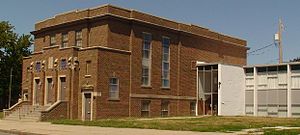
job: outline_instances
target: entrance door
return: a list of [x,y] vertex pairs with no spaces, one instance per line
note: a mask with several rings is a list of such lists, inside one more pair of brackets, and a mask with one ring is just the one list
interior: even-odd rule
[[39,100],[40,86],[40,79],[34,79],[34,91],[33,96],[34,94],[33,99],[33,104],[35,105],[39,105]]
[[85,93],[84,96],[84,119],[88,121],[91,120],[91,93]]
[[59,99],[61,100],[65,100],[66,98],[66,85],[67,87],[66,82],[66,77],[60,77],[60,88],[59,86],[60,90],[60,95]]
[[50,105],[54,103],[55,96],[54,93],[53,86],[53,82],[52,78],[47,78],[46,81],[47,79],[46,90],[46,95],[45,93],[46,98],[45,96],[46,101],[45,105],[50,104]]
[[203,115],[217,115],[218,113],[218,66],[216,65],[209,65],[207,66],[199,67],[199,80],[200,78],[199,85],[199,100],[204,102],[201,102],[199,103],[203,105]]

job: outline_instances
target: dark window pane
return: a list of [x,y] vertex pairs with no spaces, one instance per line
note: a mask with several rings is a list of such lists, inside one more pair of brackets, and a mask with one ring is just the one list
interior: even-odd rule
[[143,50],[143,58],[149,59],[150,57],[150,52],[147,50]]
[[165,70],[169,70],[169,63],[165,63],[164,61],[163,66],[164,71]]

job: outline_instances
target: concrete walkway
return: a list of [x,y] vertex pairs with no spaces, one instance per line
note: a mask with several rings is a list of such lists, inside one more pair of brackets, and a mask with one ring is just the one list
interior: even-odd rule
[[230,134],[228,133],[204,132],[179,131],[158,130],[152,129],[144,129],[122,128],[111,128],[103,127],[81,126],[61,125],[57,125],[46,122],[24,122],[16,121],[0,120],[0,132],[4,131],[10,133],[24,134],[28,133],[39,134],[60,135],[219,135],[217,134],[221,135]]

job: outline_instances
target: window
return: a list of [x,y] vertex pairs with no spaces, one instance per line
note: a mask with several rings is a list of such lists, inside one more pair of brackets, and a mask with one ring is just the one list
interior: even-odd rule
[[147,33],[143,33],[143,37],[142,54],[142,85],[145,86],[150,86],[151,66],[151,41],[152,39],[151,34]]
[[36,62],[36,64],[35,68],[37,72],[40,72],[41,70],[41,62]]
[[67,63],[66,59],[61,59],[60,65],[60,69],[63,70],[67,69]]
[[162,42],[162,49],[163,47],[162,52],[162,87],[167,88],[171,87],[170,86],[170,39],[166,37],[163,37]]
[[78,31],[76,31],[75,34],[75,46],[82,47],[82,31],[80,30]]
[[52,69],[53,67],[53,57],[49,57],[48,60],[48,69]]
[[86,61],[86,75],[90,75],[90,67],[91,61]]
[[169,101],[164,101],[164,99],[161,103],[161,115],[162,117],[166,117],[169,116]]
[[62,41],[61,48],[67,47],[68,45],[68,33],[63,33],[62,36]]
[[150,101],[146,100],[148,101],[142,101],[141,106],[141,117],[149,117],[150,115],[149,111],[150,113]]
[[190,114],[191,116],[195,116],[196,114],[196,102],[192,101],[191,103],[190,101]]
[[110,78],[109,83],[110,83],[109,86],[109,97],[110,99],[114,99],[118,100],[119,98],[119,80],[116,78]]
[[50,38],[50,46],[56,45],[56,40],[55,35],[51,35]]

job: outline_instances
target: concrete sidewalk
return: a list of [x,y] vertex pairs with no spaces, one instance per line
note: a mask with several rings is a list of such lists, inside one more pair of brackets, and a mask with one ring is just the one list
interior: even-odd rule
[[12,133],[29,133],[38,134],[59,135],[213,135],[217,134],[222,135],[228,134],[228,133],[206,132],[201,132],[181,131],[170,131],[166,130],[144,129],[122,128],[113,128],[101,127],[83,126],[61,125],[57,125],[46,122],[24,122],[16,121],[0,120],[0,131],[4,131]]

